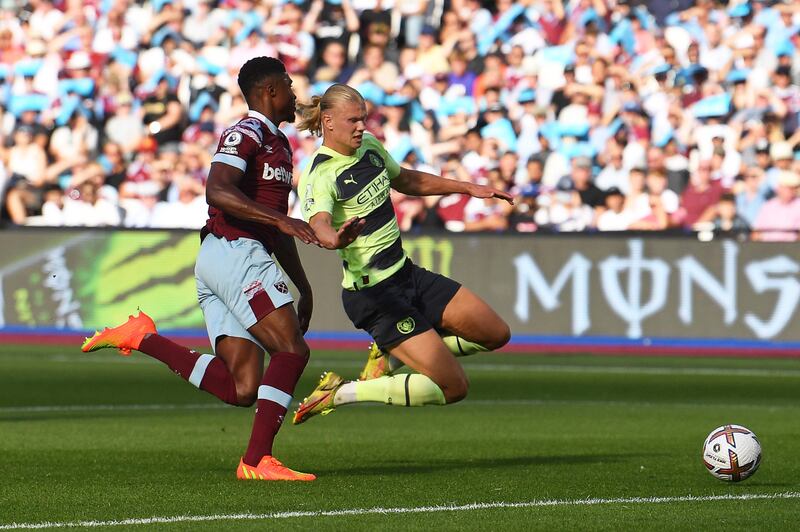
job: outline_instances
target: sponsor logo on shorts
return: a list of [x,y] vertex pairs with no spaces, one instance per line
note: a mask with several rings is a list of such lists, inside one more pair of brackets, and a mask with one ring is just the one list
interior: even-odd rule
[[287,294],[289,291],[288,287],[284,281],[280,281],[280,282],[274,284],[274,286],[280,293]]
[[413,318],[409,317],[399,321],[396,326],[398,331],[403,334],[408,334],[415,329],[415,322]]
[[243,292],[247,296],[248,300],[253,298],[257,294],[264,291],[261,281],[255,281],[244,287]]

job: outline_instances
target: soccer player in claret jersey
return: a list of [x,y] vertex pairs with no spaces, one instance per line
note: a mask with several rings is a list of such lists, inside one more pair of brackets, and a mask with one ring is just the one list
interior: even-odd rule
[[[85,352],[115,347],[125,356],[135,349],[161,361],[190,383],[230,404],[245,407],[258,404],[249,444],[237,468],[238,479],[312,481],[316,476],[291,470],[272,456],[273,440],[283,421],[296,384],[307,363],[310,351],[303,337],[312,314],[312,294],[293,239],[297,238],[307,244],[320,244],[308,223],[287,216],[292,173],[291,145],[277,126],[283,121],[294,121],[296,97],[283,64],[275,58],[259,57],[244,63],[237,80],[250,109],[246,117],[224,131],[211,164],[206,193],[210,216],[203,230],[195,271],[198,297],[215,355],[201,354],[179,345],[158,334],[153,320],[143,312],[117,327],[99,332],[82,345]],[[299,291],[296,313],[285,279],[269,253],[273,254]],[[338,235],[344,243],[355,239],[357,226],[345,223]],[[264,349],[270,353],[270,362],[264,372]]]
[[[325,248],[337,248],[345,266],[342,296],[345,311],[355,326],[367,331],[375,341],[361,380],[347,382],[333,372],[325,373],[314,391],[300,405],[294,416],[294,423],[302,423],[314,415],[327,413],[341,405],[358,402],[379,402],[402,406],[453,403],[466,397],[469,381],[455,357],[500,348],[510,340],[509,327],[482,299],[455,281],[414,265],[403,250],[398,224],[390,198],[390,188],[415,196],[461,193],[480,198],[496,197],[512,202],[511,195],[491,187],[447,179],[427,173],[399,167],[377,139],[365,130],[366,110],[363,97],[348,85],[337,84],[330,87],[323,95],[300,107],[302,118],[298,127],[322,136],[323,143],[302,175],[298,189],[302,212]],[[344,224],[355,224],[361,234],[351,243],[343,242],[338,233]],[[404,363],[419,374],[391,374]]]

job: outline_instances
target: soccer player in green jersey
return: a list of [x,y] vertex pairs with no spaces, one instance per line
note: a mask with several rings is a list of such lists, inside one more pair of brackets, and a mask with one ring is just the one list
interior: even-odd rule
[[[378,140],[364,129],[367,112],[363,98],[354,88],[337,83],[306,105],[299,106],[302,117],[298,127],[323,137],[323,144],[313,155],[301,178],[298,188],[302,212],[324,247],[337,250],[343,260],[344,272],[342,298],[345,311],[355,326],[368,332],[374,340],[367,366],[360,381],[346,381],[332,372],[325,373],[316,388],[297,410],[293,423],[298,424],[317,414],[325,414],[342,405],[359,402],[379,402],[401,406],[442,405],[462,400],[468,392],[468,378],[455,357],[500,348],[510,340],[510,328],[493,309],[473,292],[453,280],[413,264],[403,249],[398,224],[390,198],[390,188],[415,196],[461,193],[480,198],[496,197],[512,202],[512,195],[491,187],[448,179],[427,173],[399,167]],[[352,226],[361,232],[353,241],[343,239],[339,230],[344,225]],[[418,373],[392,374],[403,363]]]

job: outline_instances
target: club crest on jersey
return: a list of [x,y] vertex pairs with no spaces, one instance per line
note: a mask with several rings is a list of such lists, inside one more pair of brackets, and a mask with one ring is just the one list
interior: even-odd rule
[[261,282],[257,280],[251,283],[244,287],[243,291],[246,296],[249,300],[259,293],[264,292],[263,286]]
[[280,281],[280,282],[274,284],[275,289],[279,291],[280,293],[287,294],[289,291],[288,287],[284,281]]
[[399,321],[396,326],[398,331],[403,334],[408,334],[415,329],[415,322],[413,318],[409,317]]
[[370,153],[369,156],[370,163],[379,168],[383,167],[383,162],[381,158],[377,155],[373,153]]
[[237,146],[242,142],[243,138],[241,133],[237,131],[231,131],[225,138],[223,142],[224,146]]

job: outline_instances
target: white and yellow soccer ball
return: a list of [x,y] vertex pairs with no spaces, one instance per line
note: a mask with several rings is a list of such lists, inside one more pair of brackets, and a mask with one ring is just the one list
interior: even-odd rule
[[739,482],[753,475],[760,465],[762,453],[760,444],[755,434],[745,427],[732,424],[722,426],[713,430],[706,439],[703,445],[703,460],[706,467],[713,476],[723,481]]

